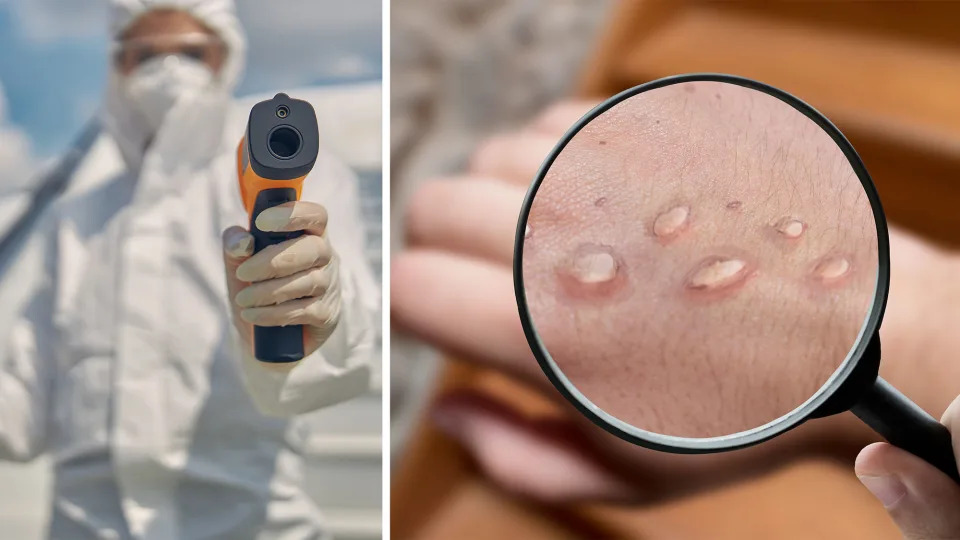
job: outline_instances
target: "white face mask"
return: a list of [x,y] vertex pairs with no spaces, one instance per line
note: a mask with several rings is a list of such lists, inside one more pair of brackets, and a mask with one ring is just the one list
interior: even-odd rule
[[142,116],[152,134],[156,134],[160,128],[165,116],[181,97],[202,92],[212,87],[214,83],[214,75],[206,65],[194,59],[181,55],[169,55],[151,59],[145,62],[124,79],[124,88],[131,104]]

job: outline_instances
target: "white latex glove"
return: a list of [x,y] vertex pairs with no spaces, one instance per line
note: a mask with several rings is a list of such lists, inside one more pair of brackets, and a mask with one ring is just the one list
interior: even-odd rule
[[[228,227],[222,234],[227,281],[234,322],[247,353],[253,355],[253,326],[268,326],[304,325],[304,357],[316,351],[329,337],[336,327],[340,312],[340,290],[338,276],[338,259],[326,237],[327,211],[322,205],[298,200],[266,209],[257,216],[256,223],[261,230],[274,232],[304,230],[305,235],[266,248],[253,255],[254,239],[246,229],[236,226]],[[297,363],[276,365],[288,369]]]

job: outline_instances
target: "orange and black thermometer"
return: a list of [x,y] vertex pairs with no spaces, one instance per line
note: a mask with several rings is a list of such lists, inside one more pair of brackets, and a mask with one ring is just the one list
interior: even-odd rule
[[[314,109],[308,102],[291,98],[283,93],[278,93],[272,99],[260,102],[252,108],[245,134],[238,145],[237,166],[240,192],[250,219],[250,231],[255,240],[254,253],[259,252],[267,246],[280,243],[302,235],[304,231],[286,232],[263,232],[256,227],[255,219],[264,209],[299,199],[303,181],[314,165],[318,155],[319,141],[317,121]],[[303,329],[301,325],[276,327],[254,327],[254,355],[261,361],[275,363],[293,362],[303,358]]]

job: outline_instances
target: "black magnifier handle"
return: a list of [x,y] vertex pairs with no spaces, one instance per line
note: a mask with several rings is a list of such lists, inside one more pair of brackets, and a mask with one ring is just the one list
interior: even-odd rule
[[960,481],[950,433],[948,429],[883,379],[878,376],[871,386],[849,410],[891,443],[927,461],[945,473],[959,483]]

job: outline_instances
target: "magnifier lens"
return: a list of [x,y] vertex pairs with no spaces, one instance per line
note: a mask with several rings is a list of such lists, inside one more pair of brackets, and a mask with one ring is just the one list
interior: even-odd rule
[[532,199],[522,246],[522,279],[529,319],[552,370],[582,405],[609,421],[651,433],[686,438],[722,437],[760,428],[789,414],[820,391],[856,347],[873,304],[878,282],[878,237],[874,212],[860,179],[837,143],[810,118],[786,102],[758,90],[724,82],[695,81],[672,84],[633,95],[605,110],[582,127],[554,157]]

